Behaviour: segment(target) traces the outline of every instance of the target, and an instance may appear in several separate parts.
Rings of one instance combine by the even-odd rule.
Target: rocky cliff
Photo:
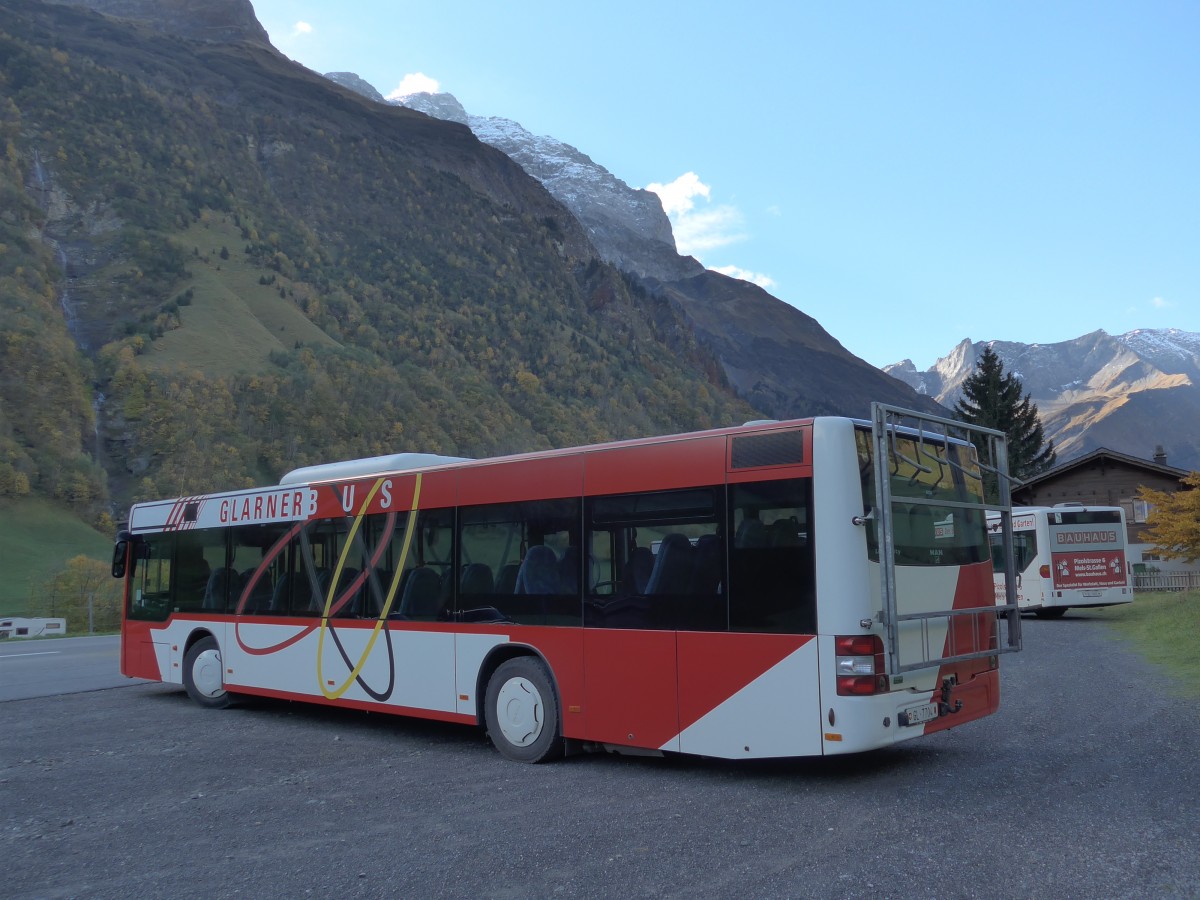
[[[740,395],[768,416],[783,418],[820,414],[867,415],[872,400],[942,412],[935,402],[851,354],[813,318],[754,285],[706,269],[696,260],[677,253],[670,223],[656,194],[629,186],[580,150],[551,137],[534,135],[517,123],[504,118],[471,116],[450,93],[419,93],[388,102],[468,125],[481,140],[503,151],[574,213],[601,257],[629,275],[655,297],[667,299],[684,313],[698,340],[719,359],[725,377]]]

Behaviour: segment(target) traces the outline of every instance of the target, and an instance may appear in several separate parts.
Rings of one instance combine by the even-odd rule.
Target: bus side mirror
[[[123,531],[118,534],[118,538],[114,546],[111,574],[115,578],[124,578],[127,573],[131,576],[136,573],[137,559],[150,559],[150,545],[144,541],[128,534],[128,532]],[[129,564],[127,569],[127,559]]]
[[[115,543],[113,554],[111,573],[113,578],[124,578],[126,573],[126,562],[128,554],[129,541],[125,540],[120,540]]]

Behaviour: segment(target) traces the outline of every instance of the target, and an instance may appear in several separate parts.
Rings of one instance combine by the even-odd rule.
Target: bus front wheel
[[[224,708],[229,706],[232,701],[224,686],[222,660],[219,646],[215,638],[207,636],[195,642],[188,650],[185,656],[183,675],[184,685],[189,696],[200,705],[210,708]]]
[[[557,758],[563,753],[557,698],[548,668],[539,660],[528,655],[507,660],[499,666],[488,682],[485,698],[485,718],[488,735],[502,755],[517,762],[539,763]]]

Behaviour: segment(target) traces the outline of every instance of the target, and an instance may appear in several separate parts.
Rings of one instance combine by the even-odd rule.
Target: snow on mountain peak
[[[1139,355],[1150,357],[1161,357],[1168,356],[1200,362],[1200,333],[1188,332],[1174,328],[1166,329],[1136,329],[1118,337],[1117,341]]]

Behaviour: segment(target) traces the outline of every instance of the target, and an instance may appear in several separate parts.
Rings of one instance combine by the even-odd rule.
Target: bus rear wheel
[[[488,735],[501,754],[515,762],[540,763],[560,757],[563,753],[557,697],[548,668],[537,658],[523,656],[508,660],[499,666],[488,682],[485,698],[485,719]]]
[[[200,705],[210,708],[225,708],[232,704],[232,699],[225,689],[223,681],[223,665],[219,646],[215,638],[207,636],[197,641],[190,647],[185,655],[183,674],[183,682],[189,696]]]
[[[1048,607],[1035,610],[1034,615],[1038,618],[1048,619],[1061,618],[1066,612],[1068,607]]]

